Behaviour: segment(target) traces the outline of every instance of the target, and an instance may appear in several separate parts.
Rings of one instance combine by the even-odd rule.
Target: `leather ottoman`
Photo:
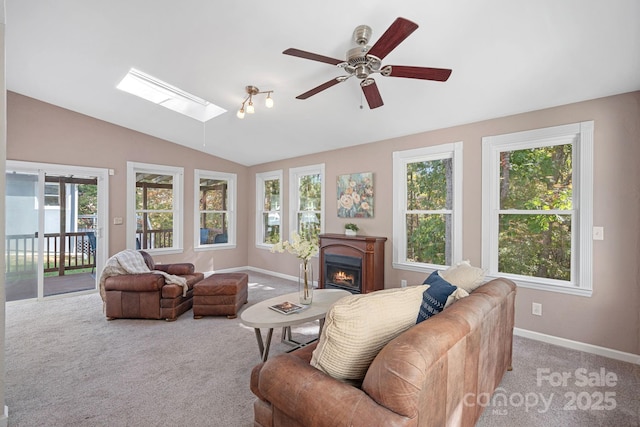
[[[204,316],[213,316],[226,315],[229,319],[236,318],[240,307],[248,302],[248,275],[245,273],[217,273],[209,276],[203,280],[195,284],[193,288],[193,313],[194,319],[198,319]]]

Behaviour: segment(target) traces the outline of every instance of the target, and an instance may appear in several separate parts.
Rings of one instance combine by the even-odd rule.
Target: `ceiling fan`
[[[381,61],[414,31],[418,28],[418,25],[399,16],[373,46],[368,46],[372,31],[368,25],[360,25],[354,30],[353,39],[358,46],[347,51],[345,61],[293,48],[286,49],[283,54],[309,59],[334,65],[345,70],[347,74],[328,81],[296,97],[296,99],[306,99],[354,76],[361,80],[360,85],[371,109],[377,108],[384,105],[376,83],[371,75],[377,73],[387,77],[398,77],[440,81],[446,81],[453,70],[448,69],[408,66],[388,65],[382,66]]]

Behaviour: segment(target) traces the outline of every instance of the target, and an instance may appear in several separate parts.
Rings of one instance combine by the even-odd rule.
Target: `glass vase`
[[[299,302],[304,305],[309,305],[312,303],[313,295],[313,270],[311,265],[309,262],[305,263],[304,262],[300,264],[299,277]]]

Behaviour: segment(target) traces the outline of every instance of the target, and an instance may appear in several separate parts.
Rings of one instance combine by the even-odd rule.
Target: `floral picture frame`
[[[337,216],[340,218],[372,218],[374,215],[374,196],[373,173],[368,172],[358,173],[339,175],[337,178]]]

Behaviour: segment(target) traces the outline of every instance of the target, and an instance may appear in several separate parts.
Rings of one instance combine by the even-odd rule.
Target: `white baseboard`
[[[298,280],[298,277],[284,274],[264,269],[253,267],[246,267],[248,270],[268,275],[276,277],[287,280],[296,281]]]
[[[563,347],[594,354],[638,365],[640,365],[640,355],[629,353],[594,345],[571,340],[519,328],[514,328],[514,335],[556,345]]]
[[[8,412],[8,408],[5,404],[4,408],[4,412],[0,418],[0,427],[7,427],[8,423],[8,419],[9,415]]]
[[[268,275],[286,280],[297,281],[299,277],[284,274],[264,269],[248,266],[241,267],[236,267],[205,272],[204,271],[205,277],[211,274],[216,273],[224,273],[241,271],[245,271],[247,270]]]

